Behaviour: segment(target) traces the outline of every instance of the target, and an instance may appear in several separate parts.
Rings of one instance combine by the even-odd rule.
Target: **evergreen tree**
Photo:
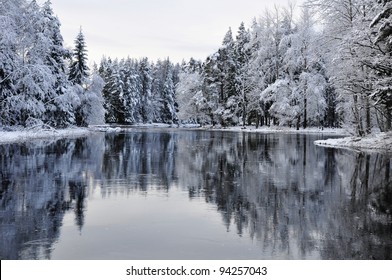
[[[249,72],[248,74],[250,56],[251,56],[249,45],[250,39],[250,35],[243,22],[242,22],[237,33],[236,40],[234,48],[235,54],[235,67],[236,71],[235,76],[235,85],[237,100],[232,103],[236,104],[238,102],[239,107],[238,113],[241,117],[242,121],[242,125],[245,126],[247,121],[249,94],[251,91],[251,85],[249,81]]]
[[[89,75],[89,68],[87,64],[87,52],[85,39],[81,28],[79,33],[75,40],[75,46],[73,50],[71,66],[69,68],[69,79],[73,84],[77,84],[83,86],[87,79]]]
[[[45,47],[41,52],[44,57],[44,62],[49,68],[55,79],[53,87],[45,99],[46,113],[45,111],[44,122],[48,123],[56,127],[64,127],[75,122],[73,103],[69,101],[75,99],[74,93],[70,89],[66,73],[66,68],[65,59],[69,58],[70,54],[63,46],[63,38],[60,32],[60,23],[58,19],[54,14],[51,5],[51,0],[45,2],[42,8],[42,33],[47,40]]]
[[[152,122],[153,118],[152,97],[152,80],[150,64],[147,58],[143,58],[140,62],[139,67],[139,73],[138,73],[140,85],[140,98],[141,102],[140,115],[143,123],[148,123]]]
[[[218,65],[219,59],[219,53],[218,52],[210,56],[209,56],[203,66],[203,70],[202,74],[203,80],[202,92],[205,102],[199,107],[208,117],[208,122],[214,125],[221,124],[222,122],[222,113],[224,109],[222,106],[221,98],[222,96],[222,81],[221,77],[222,73]]]
[[[231,27],[226,34],[223,40],[223,44],[219,51],[219,59],[218,61],[221,72],[220,77],[221,77],[220,86],[220,100],[223,109],[221,113],[222,125],[234,125],[238,124],[239,101],[236,86],[236,80],[237,68],[235,52],[235,42],[233,38]]]
[[[222,72],[226,74],[223,76],[224,80],[223,83],[224,99],[226,99],[236,95],[235,82],[236,65],[235,58],[235,54],[234,49],[235,43],[233,39],[231,28],[226,34],[223,41],[223,45],[220,51],[220,55],[222,63],[223,61]]]
[[[138,82],[138,78],[136,66],[136,62],[130,59],[127,59],[124,66],[124,99],[125,109],[125,122],[129,124],[139,123],[140,117],[139,113],[140,109],[140,102],[139,98],[140,94]]]
[[[175,97],[175,86],[173,80],[173,70],[171,64],[169,60],[165,61],[166,66],[166,70],[162,92],[163,106],[161,114],[162,116],[162,122],[170,124],[177,123],[177,111]]]
[[[109,90],[111,105],[113,109],[112,114],[113,112],[112,120],[113,122],[122,124],[125,123],[126,111],[125,107],[124,92],[123,71],[122,66],[116,59],[113,64],[113,71],[111,76],[109,79],[109,86],[110,84]]]
[[[86,48],[85,39],[81,28],[79,33],[75,40],[75,46],[73,50],[71,63],[69,67],[69,74],[68,78],[70,82],[74,85],[74,90],[78,93],[79,97],[82,102],[76,109],[76,124],[80,126],[87,126],[86,117],[85,112],[89,110],[85,108],[89,106],[88,105],[84,96],[83,97],[84,91],[87,87],[87,80],[89,75],[88,73],[89,69],[87,65],[87,52]]]

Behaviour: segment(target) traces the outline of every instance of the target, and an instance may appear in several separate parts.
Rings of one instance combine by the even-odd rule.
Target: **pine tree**
[[[212,125],[222,124],[222,114],[224,109],[222,105],[221,99],[222,95],[222,78],[221,80],[222,71],[219,67],[219,54],[218,52],[210,56],[209,56],[203,66],[203,70],[202,74],[203,78],[202,94],[206,102],[200,108],[205,114],[208,118],[208,122],[214,124]]]
[[[87,65],[87,52],[85,39],[81,28],[79,33],[75,40],[75,46],[73,52],[72,58],[72,62],[69,69],[69,79],[73,84],[77,84],[83,86],[85,83],[89,75],[89,68]]]
[[[219,66],[218,66],[221,71],[220,91],[221,93],[220,100],[222,104],[223,110],[221,113],[222,124],[223,126],[230,125],[234,125],[238,124],[238,113],[239,109],[238,105],[239,103],[236,86],[236,79],[237,67],[235,53],[235,44],[232,33],[231,28],[226,34],[223,40],[223,44],[219,51],[219,61],[218,59]]]
[[[163,106],[161,114],[162,116],[162,122],[170,124],[177,123],[177,111],[175,97],[175,86],[173,80],[173,69],[172,65],[168,59],[164,63],[166,69],[163,82],[162,96],[163,102]]]
[[[42,33],[47,40],[45,48],[40,52],[44,57],[44,64],[48,66],[52,74],[55,78],[53,88],[45,98],[45,103],[46,111],[44,117],[44,122],[56,127],[64,127],[75,122],[74,111],[74,105],[72,100],[76,98],[70,89],[70,85],[67,78],[65,59],[69,58],[70,54],[63,46],[63,38],[60,32],[60,23],[58,19],[54,14],[51,5],[52,5],[50,0],[44,3],[42,9]]]
[[[124,112],[125,119],[125,123],[130,124],[138,123],[140,121],[140,117],[138,114],[140,106],[140,99],[139,101],[140,94],[138,84],[138,79],[136,66],[136,62],[128,58],[124,63],[124,103],[125,109],[124,107],[125,113]]]
[[[88,112],[88,106],[87,101],[84,95],[84,92],[87,88],[88,79],[89,75],[89,69],[87,65],[87,52],[86,47],[85,40],[81,27],[79,33],[75,40],[75,46],[73,50],[71,63],[69,67],[69,71],[68,78],[70,82],[74,85],[74,89],[79,96],[81,103],[76,109],[76,124],[80,126],[87,126],[88,124],[86,120],[86,112]]]
[[[238,96],[239,108],[239,114],[241,115],[242,121],[243,126],[245,126],[247,121],[248,105],[248,95],[250,91],[250,85],[248,80],[249,74],[247,73],[251,54],[249,46],[250,39],[250,35],[243,22],[242,22],[239,28],[238,33],[236,37],[235,48],[234,46],[235,53],[236,71],[235,80],[236,96]]]
[[[140,86],[140,97],[141,103],[140,114],[143,123],[148,123],[152,122],[153,118],[152,97],[152,81],[150,64],[147,58],[145,58],[140,61],[138,74],[139,78]]]
[[[125,106],[124,93],[123,70],[120,63],[116,59],[113,64],[113,71],[111,76],[109,79],[109,89],[110,99],[111,105],[113,109],[112,114],[112,121],[116,123],[123,124],[125,123],[125,116],[126,112]]]

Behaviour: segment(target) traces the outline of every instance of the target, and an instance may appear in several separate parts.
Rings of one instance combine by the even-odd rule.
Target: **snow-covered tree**
[[[288,37],[289,45],[283,60],[284,62],[286,73],[292,84],[292,102],[296,112],[294,118],[297,119],[297,128],[301,123],[304,129],[309,125],[320,126],[324,119],[325,111],[327,107],[326,98],[327,81],[325,76],[324,65],[322,65],[322,54],[317,50],[319,49],[317,41],[318,37],[315,32],[313,18],[308,8],[303,8],[300,21],[298,22],[294,32]]]
[[[194,59],[191,59],[189,63],[183,66],[183,69],[179,76],[180,80],[176,88],[176,94],[179,108],[178,117],[182,122],[189,123],[204,123],[206,117],[202,110],[203,106],[199,106],[206,102],[202,95],[202,86],[201,63],[196,62]],[[202,100],[201,102],[200,97]]]
[[[105,118],[107,123],[124,123],[126,118],[126,113],[124,92],[126,91],[124,88],[124,82],[122,78],[123,72],[122,74],[123,69],[122,69],[118,60],[113,61],[109,60],[101,63],[101,69],[100,73],[102,76],[105,82],[103,93],[105,100],[106,117]],[[103,70],[104,66],[106,69]]]
[[[132,124],[137,123],[141,121],[140,112],[141,103],[140,96],[140,87],[136,61],[130,59],[126,59],[124,66],[124,91],[125,113],[125,123]]]
[[[203,111],[208,118],[208,123],[217,124],[221,124],[221,113],[223,110],[221,96],[222,98],[222,82],[221,78],[222,73],[218,62],[220,57],[218,52],[208,57],[203,65],[202,78],[203,76],[202,95],[203,97],[200,102],[198,107]]]
[[[103,79],[96,73],[94,73],[91,78],[88,84],[87,89],[84,93],[80,95],[81,97],[81,103],[85,105],[81,107],[81,113],[84,117],[84,121],[85,125],[101,125],[105,123],[105,111],[103,105],[104,99],[103,101],[102,93],[104,85]]]
[[[375,32],[376,36],[374,42],[374,47],[378,49],[377,56],[372,57],[367,65],[374,70],[376,75],[375,80],[374,91],[371,96],[374,101],[375,99],[376,107],[380,107],[382,115],[379,119],[379,124],[382,131],[392,129],[392,1],[388,0],[378,0],[375,6],[377,12],[378,12],[371,22],[370,26]]]
[[[140,96],[141,104],[140,113],[143,123],[149,123],[153,121],[152,93],[151,89],[152,85],[152,80],[150,64],[148,58],[144,58],[140,61],[139,68],[139,72],[140,92]]]
[[[68,53],[63,46],[60,31],[60,24],[58,20],[53,14],[50,1],[45,2],[41,8],[36,1],[29,2],[21,0],[19,1],[0,1],[0,11],[1,37],[0,42],[1,68],[0,72],[1,78],[1,124],[6,125],[25,125],[37,124],[41,122],[57,127],[64,127],[74,122],[74,94],[68,90],[69,86],[65,72],[65,59]]]
[[[70,124],[74,123],[75,118],[74,113],[74,102],[76,98],[69,89],[70,85],[67,78],[66,71],[66,64],[65,59],[69,58],[69,52],[63,47],[63,39],[60,30],[60,24],[51,7],[51,1],[49,0],[43,4],[42,11],[42,16],[41,20],[42,24],[42,37],[45,38],[44,43],[39,51],[44,58],[44,64],[48,66],[52,74],[55,78],[53,89],[48,94],[45,99],[46,113],[45,111],[44,122],[48,123],[56,127],[64,127]],[[72,100],[67,100],[68,96]]]
[[[18,39],[20,30],[18,24],[19,19],[22,9],[21,1],[15,1],[9,0],[0,2],[0,79],[0,124],[5,125],[12,125],[17,124],[15,119],[12,101],[16,94],[15,87],[17,76],[17,70],[21,64],[21,58],[17,52],[18,44]]]
[[[98,71],[105,83],[103,91],[104,102],[106,111],[106,122],[126,124],[158,122],[169,123],[176,123],[178,107],[175,94],[176,83],[178,83],[178,66],[173,65],[169,59],[155,63],[150,63],[147,58],[139,60],[129,58],[121,61],[115,60],[114,62],[109,58],[103,58]]]
[[[176,103],[175,90],[175,85],[173,79],[173,70],[171,64],[169,60],[164,62],[164,68],[166,69],[164,78],[163,82],[162,95],[163,105],[161,113],[162,121],[165,123],[173,124],[171,123],[177,123],[177,116],[178,104]]]
[[[72,56],[72,60],[71,64],[69,68],[69,79],[73,84],[77,84],[83,86],[87,79],[89,75],[89,68],[87,64],[88,63],[87,56],[87,51],[84,34],[83,33],[81,28],[76,38],[74,44],[75,42],[75,47],[74,47]]]
[[[235,67],[236,71],[235,78],[235,86],[237,98],[238,99],[234,101],[239,103],[239,112],[238,112],[241,116],[243,126],[245,126],[247,119],[249,95],[251,85],[250,85],[248,69],[250,57],[251,56],[249,43],[250,41],[250,35],[248,29],[247,31],[243,22],[242,22],[239,28],[234,46],[235,60]]]
[[[175,101],[175,84],[174,65],[167,59],[163,61],[159,60],[155,65],[152,65],[152,98],[151,96],[153,111],[153,121],[155,122],[172,123],[177,121],[177,105]]]
[[[374,123],[372,116],[373,107],[370,98],[372,91],[373,82],[371,82],[372,72],[366,65],[365,61],[370,57],[375,55],[375,49],[371,47],[369,24],[369,19],[373,13],[373,1],[365,0],[345,0],[341,1],[321,0],[308,0],[307,4],[318,12],[322,19],[324,24],[323,28],[324,36],[322,42],[324,50],[327,56],[327,71],[330,77],[330,81],[333,85],[335,89],[339,103],[337,107],[338,111],[343,117],[347,127],[352,127],[354,133],[360,136],[370,133]]]

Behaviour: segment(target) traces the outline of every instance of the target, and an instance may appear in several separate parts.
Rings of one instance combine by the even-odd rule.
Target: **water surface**
[[[22,144],[0,145],[0,259],[302,259],[392,259],[392,202],[391,155],[361,153],[316,147],[313,142],[326,136],[291,134],[264,134],[228,132],[135,129],[121,134],[98,134],[78,139],[65,139],[52,142],[38,141]]]

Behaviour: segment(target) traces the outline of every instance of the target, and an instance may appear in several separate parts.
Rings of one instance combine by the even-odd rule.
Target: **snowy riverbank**
[[[369,151],[392,152],[392,131],[387,133],[380,133],[368,136],[363,138],[357,137],[350,137],[335,139],[321,140],[315,141],[315,144],[319,146],[338,148],[345,148],[357,150]]]
[[[41,128],[31,129],[10,130],[0,129],[0,144],[9,143],[27,142],[32,140],[43,139],[55,139],[68,138],[83,137],[95,132],[117,133],[131,130],[136,128],[157,129],[187,129],[202,130],[225,131],[238,132],[261,133],[288,133],[311,134],[318,134],[342,136],[343,138],[323,140],[316,141],[315,144],[319,146],[338,148],[347,148],[351,149],[387,152],[392,152],[392,132],[386,133],[381,133],[363,138],[355,137],[344,137],[348,135],[344,129],[333,129],[327,128],[323,129],[317,128],[310,128],[297,130],[293,128],[283,127],[265,127],[257,128],[250,126],[244,127],[235,127],[223,128],[208,126],[202,127],[191,125],[185,125],[180,127],[163,124],[141,124],[143,125],[125,126],[114,126],[106,125],[87,128],[72,128],[55,130],[50,128],[46,129]]]
[[[104,125],[94,126],[87,128],[79,128],[75,127],[66,129],[38,128],[30,129],[17,128],[9,129],[4,129],[0,128],[0,143],[10,143],[25,142],[38,139],[52,139],[69,138],[86,136],[92,133],[96,132],[115,133],[124,132],[135,129],[184,129],[201,130],[224,131],[239,132],[262,133],[289,133],[312,134],[344,135],[345,135],[345,131],[341,129],[330,129],[310,128],[297,130],[293,128],[283,127],[266,127],[256,128],[252,126],[242,127],[230,127],[226,128],[210,126],[184,125],[179,126],[175,125],[159,124],[155,123],[153,124],[140,124],[129,126],[122,126]]]
[[[90,134],[91,130],[87,128],[78,128],[56,129],[45,129],[41,128],[29,129],[2,130],[0,127],[0,144],[11,143],[16,143],[27,142],[32,140],[45,139],[54,139],[69,138],[86,136]]]

